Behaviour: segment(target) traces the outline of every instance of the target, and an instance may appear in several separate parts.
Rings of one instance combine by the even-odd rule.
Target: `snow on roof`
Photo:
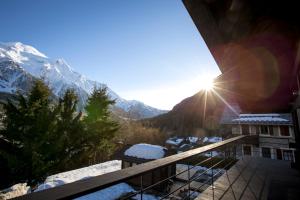
[[[240,124],[238,123],[245,124],[272,124],[272,125],[276,124],[291,125],[292,123],[292,117],[290,113],[265,113],[261,114],[240,114],[237,119],[237,117],[231,119],[231,120],[222,123],[225,124]]]
[[[268,113],[266,114],[240,114],[239,117],[278,117],[281,115],[277,113]]]
[[[286,122],[290,121],[279,117],[243,117],[241,118],[234,119],[231,121],[234,121],[239,122],[237,121],[243,122],[248,121],[252,122],[250,121],[261,122]]]
[[[185,148],[189,148],[194,147],[190,144],[184,144],[179,147],[180,149]]]
[[[188,137],[188,139],[190,142],[191,143],[195,143],[200,139],[197,137],[190,136],[192,137]]]
[[[213,136],[215,137],[206,137],[203,139],[203,143],[207,142],[212,143],[221,142],[222,141],[222,137],[217,137]]]
[[[239,118],[232,119],[232,120],[229,124],[233,123],[234,124],[238,123],[249,124],[288,124],[286,125],[292,124],[292,122],[291,115],[289,114],[268,113],[264,114],[241,114],[240,113]]]
[[[178,145],[185,139],[181,138],[169,138],[166,142],[167,144],[174,145]]]
[[[73,182],[91,177],[100,175],[119,170],[121,169],[121,161],[119,160],[114,160],[110,161],[94,165],[65,172],[56,174],[51,176],[47,177],[43,184],[39,185],[37,189],[34,191],[38,191],[46,189]]]
[[[156,145],[142,143],[140,144],[136,144],[132,146],[124,152],[124,155],[134,157],[145,159],[156,159],[163,158],[165,155],[166,148]]]

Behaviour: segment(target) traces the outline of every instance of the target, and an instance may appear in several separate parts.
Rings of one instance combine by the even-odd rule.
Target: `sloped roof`
[[[280,125],[292,125],[292,119],[290,114],[269,113],[268,113],[264,114],[240,114],[238,118],[232,119],[230,123],[229,121],[227,124],[261,124]]]
[[[136,144],[132,146],[124,152],[124,155],[127,156],[139,158],[144,159],[157,159],[162,158],[165,156],[166,152],[167,149],[161,146],[142,143],[140,144]]]
[[[183,141],[185,139],[181,138],[168,138],[170,139],[166,140],[166,144],[175,145],[177,146],[180,145]]]

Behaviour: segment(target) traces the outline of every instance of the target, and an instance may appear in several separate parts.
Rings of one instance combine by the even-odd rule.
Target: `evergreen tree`
[[[89,160],[93,163],[99,162],[108,159],[113,151],[114,147],[112,140],[115,136],[116,132],[119,129],[118,124],[111,119],[110,114],[109,107],[115,103],[115,101],[110,99],[107,94],[107,87],[101,88],[95,88],[88,100],[85,108],[86,114],[84,118],[85,129],[88,137],[88,141],[89,149],[88,154]]]
[[[55,132],[52,139],[57,144],[52,147],[56,147],[52,151],[55,152],[55,158],[57,161],[57,171],[62,171],[72,169],[81,165],[80,161],[80,157],[85,150],[86,140],[87,138],[83,128],[83,125],[81,119],[82,113],[77,111],[78,98],[73,89],[68,89],[60,100],[57,107],[58,112],[59,112],[57,120],[58,120]]]
[[[67,90],[62,98],[58,102],[53,100],[51,90],[39,79],[32,88],[27,98],[19,94],[16,103],[9,102],[3,105],[2,128],[0,132],[0,162],[5,164],[5,169],[9,169],[11,180],[9,184],[26,181],[32,185],[42,180],[47,176],[56,173],[80,167],[88,164],[102,161],[107,159],[113,150],[113,145],[112,141],[118,128],[118,124],[111,120],[109,108],[114,102],[107,97],[107,88],[95,89],[89,98],[86,107],[86,115],[82,121],[82,113],[77,111],[78,98],[73,90]]]
[[[1,131],[2,142],[5,142],[5,145],[0,147],[0,155],[6,159],[14,180],[19,181],[29,180],[29,182],[36,181],[42,178],[51,167],[52,163],[48,155],[48,149],[53,145],[48,142],[48,139],[51,134],[49,130],[52,130],[55,125],[56,112],[55,111],[50,103],[50,95],[51,93],[49,89],[42,81],[38,80],[33,87],[27,99],[22,95],[18,95],[17,104],[15,104],[10,101],[3,106],[4,111],[3,128]]]

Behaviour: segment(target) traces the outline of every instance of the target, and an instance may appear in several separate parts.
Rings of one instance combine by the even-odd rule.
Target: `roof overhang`
[[[281,112],[288,111],[290,106],[289,103],[294,100],[293,92],[297,90],[297,75],[299,71],[300,51],[300,29],[298,19],[300,19],[300,13],[297,5],[297,1],[272,1],[250,0],[183,0],[185,6],[223,74],[217,80],[227,87],[225,89],[234,93],[243,110],[254,112],[272,112],[276,111]]]

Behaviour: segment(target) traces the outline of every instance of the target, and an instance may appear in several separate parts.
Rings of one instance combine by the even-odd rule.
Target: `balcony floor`
[[[263,158],[251,157],[247,156],[240,160],[224,174],[214,182],[214,199],[213,196],[212,186],[207,189],[196,198],[198,200],[209,200],[213,199],[215,200],[220,199],[224,200],[241,199],[249,200],[258,199],[281,199],[279,200],[288,199],[299,199],[300,193],[300,175],[298,171],[290,167],[290,163],[286,161],[275,160]]]

